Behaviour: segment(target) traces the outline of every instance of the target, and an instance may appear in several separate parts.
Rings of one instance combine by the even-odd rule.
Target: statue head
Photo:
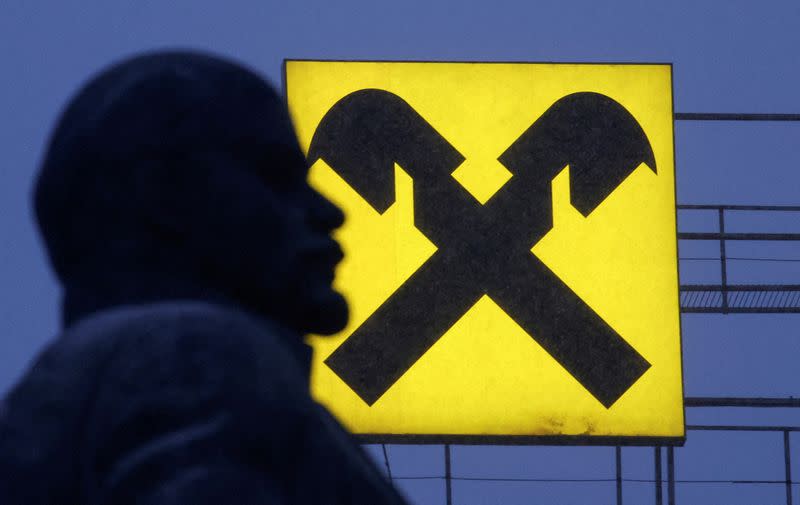
[[[35,187],[35,211],[53,267],[64,288],[64,317],[66,325],[91,312],[115,306],[180,299],[205,300],[237,305],[291,326],[301,332],[334,333],[347,323],[347,307],[343,297],[332,289],[334,270],[343,253],[330,234],[343,223],[343,213],[307,183],[308,166],[297,141],[284,101],[262,78],[242,66],[214,56],[190,52],[163,52],[134,57],[105,70],[83,87],[64,110],[50,141]]]

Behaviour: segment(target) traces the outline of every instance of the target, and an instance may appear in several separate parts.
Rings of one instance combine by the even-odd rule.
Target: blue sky
[[[36,351],[58,332],[58,289],[45,261],[29,208],[30,186],[46,137],[61,106],[87,76],[109,62],[143,49],[177,47],[208,49],[244,61],[278,84],[283,58],[673,62],[675,109],[680,112],[800,112],[800,1],[696,1],[654,2],[542,1],[443,2],[410,0],[397,3],[372,0],[270,2],[263,0],[216,2],[208,0],[84,0],[78,1],[4,0],[0,6],[0,145],[4,151],[0,165],[0,336],[0,391],[12,385]],[[800,123],[677,122],[676,129],[678,203],[800,204]],[[717,316],[683,315],[686,395],[800,395],[798,367],[800,316]],[[453,472],[463,477],[614,478],[613,448],[453,447]],[[676,452],[678,479],[783,479],[782,442],[777,434],[690,433],[685,447]],[[458,505],[614,503],[614,483],[514,483],[457,480],[453,497]],[[678,503],[783,504],[784,486],[704,485],[678,485]],[[442,447],[389,446],[394,475],[442,475]],[[688,422],[789,424],[800,425],[800,413],[781,410],[754,412],[720,409],[688,411]],[[731,282],[800,282],[800,264],[731,268]],[[400,484],[416,504],[443,504],[442,480],[404,480]],[[626,479],[652,479],[652,449],[624,449],[623,464]],[[652,484],[625,482],[626,503],[653,503]],[[684,279],[713,279],[716,271],[707,265],[684,267]],[[800,258],[800,251],[783,245],[766,250],[740,250],[740,254],[781,254]],[[800,436],[793,436],[795,478],[800,480]],[[796,216],[771,226],[800,232]],[[702,219],[680,216],[680,227],[700,226]],[[735,226],[748,227],[748,216]],[[800,487],[795,486],[795,500],[800,500]]]

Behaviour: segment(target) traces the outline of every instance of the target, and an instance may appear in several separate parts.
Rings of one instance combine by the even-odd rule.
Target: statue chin
[[[349,310],[346,302],[343,296],[337,292],[329,289],[326,293],[316,293],[313,297],[313,302],[309,304],[307,312],[299,323],[301,330],[305,333],[310,333],[322,335],[333,335],[343,330],[347,326],[349,315]]]

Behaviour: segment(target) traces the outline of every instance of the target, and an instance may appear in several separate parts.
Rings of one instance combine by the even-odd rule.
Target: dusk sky
[[[263,0],[216,2],[208,0],[83,0],[77,1],[1,0],[0,11],[0,145],[4,151],[0,167],[0,390],[6,391],[23,372],[37,351],[59,332],[59,291],[34,225],[30,204],[31,186],[47,137],[62,106],[90,75],[111,62],[145,49],[194,48],[234,57],[280,86],[284,58],[383,60],[611,62],[664,62],[673,64],[675,112],[800,113],[800,1],[685,0],[672,2],[524,1],[459,2],[362,0],[270,2]],[[677,122],[675,126],[677,201],[682,204],[800,205],[800,122]],[[800,315],[682,315],[685,395],[800,397]],[[616,503],[613,447],[519,447],[453,446],[453,503],[460,505],[509,505],[537,503],[563,505]],[[710,480],[784,480],[783,441],[781,433],[688,432],[685,447],[676,450],[677,504],[768,505],[786,503],[785,485],[679,482]],[[392,473],[401,489],[415,505],[444,505],[443,446],[389,446]],[[687,409],[687,424],[751,424],[800,426],[800,409],[723,409]],[[624,448],[623,453],[624,503],[653,504],[653,448]],[[751,262],[735,260],[729,265],[729,283],[800,284],[800,261]],[[800,232],[800,213],[765,219],[744,212],[730,217],[730,231]],[[728,254],[738,257],[769,257],[800,260],[798,242],[773,245],[734,244]],[[682,261],[682,283],[719,282],[718,266],[714,262]],[[680,212],[678,229],[715,231],[714,216]],[[800,481],[800,433],[792,434],[793,480]],[[681,257],[718,255],[718,249],[687,246]],[[380,445],[368,447],[383,466]],[[800,501],[800,485],[794,484],[794,501]],[[588,482],[543,482],[550,479]]]

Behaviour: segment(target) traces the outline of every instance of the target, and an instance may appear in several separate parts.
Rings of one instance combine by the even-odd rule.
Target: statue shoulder
[[[192,303],[164,305],[143,308],[108,322],[103,333],[114,340],[113,349],[96,380],[96,390],[86,410],[88,445],[96,449],[98,459],[102,460],[104,448],[112,441],[117,452],[129,452],[130,448],[145,446],[169,433],[176,433],[202,422],[219,421],[214,443],[247,446],[263,444],[271,450],[283,451],[283,444],[300,435],[320,414],[308,391],[308,380],[285,341],[289,337],[278,327],[249,315],[210,305]]]
[[[237,310],[201,302],[170,302],[119,310],[110,314],[104,314],[86,326],[74,330],[93,334],[86,341],[112,340],[112,350],[105,366],[105,381],[111,381],[121,393],[146,392],[148,388],[157,393],[175,389],[174,393],[197,394],[257,394],[265,400],[281,401],[287,396],[307,396],[307,377],[291,339],[301,339],[273,322]]]

